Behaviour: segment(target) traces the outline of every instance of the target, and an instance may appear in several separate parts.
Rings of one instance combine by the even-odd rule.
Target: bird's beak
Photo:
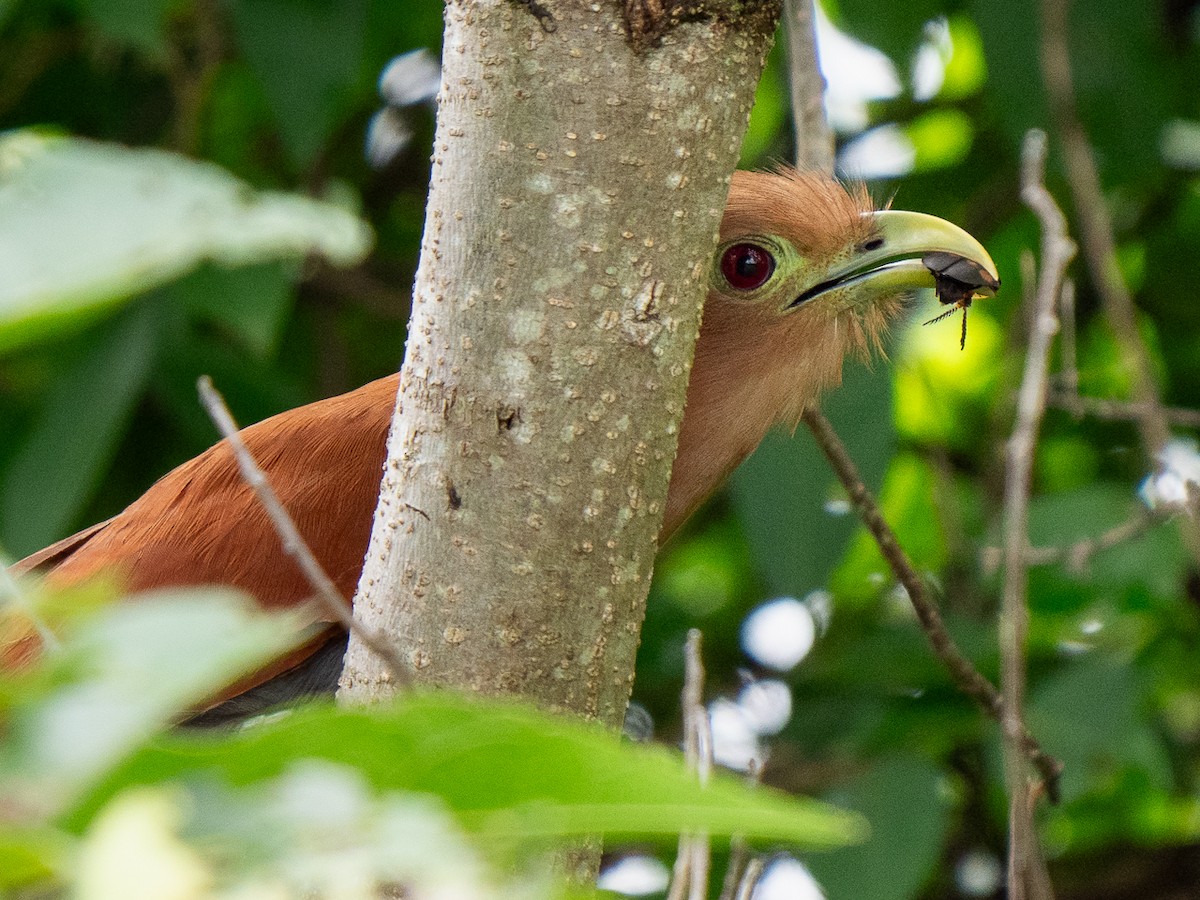
[[[865,214],[874,222],[870,235],[824,272],[818,274],[813,284],[799,294],[788,307],[795,308],[819,296],[839,292],[853,295],[856,304],[921,288],[937,288],[940,297],[952,296],[967,301],[976,296],[993,296],[999,288],[1000,280],[994,263],[982,245],[964,230],[940,218],[916,212],[886,210]]]

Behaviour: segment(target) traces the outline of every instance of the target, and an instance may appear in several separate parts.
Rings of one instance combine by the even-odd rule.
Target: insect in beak
[[[965,349],[968,310],[976,296],[985,297],[994,296],[1000,285],[998,280],[979,263],[956,254],[937,251],[926,254],[922,259],[924,265],[934,277],[936,295],[940,303],[952,307],[922,324],[927,325],[935,323],[951,315],[959,309],[963,310],[960,349]]]

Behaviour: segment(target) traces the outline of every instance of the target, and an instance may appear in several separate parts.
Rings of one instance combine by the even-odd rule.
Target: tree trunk
[[[604,0],[461,0],[447,3],[442,85],[426,222],[407,347],[379,506],[354,608],[364,624],[396,643],[415,681],[494,694],[516,694],[617,727],[623,719],[715,236],[761,68],[778,16],[775,1],[690,4],[686,23],[672,5]],[[398,687],[381,662],[352,636],[340,696],[357,703],[389,697]]]

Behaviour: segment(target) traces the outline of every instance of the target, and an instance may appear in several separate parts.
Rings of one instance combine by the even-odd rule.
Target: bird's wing
[[[110,519],[92,525],[41,550],[13,564],[9,569],[10,573],[16,576],[22,576],[43,569],[52,568],[66,559],[114,520]]]
[[[230,447],[224,441],[164,476],[122,513],[17,563],[13,571],[45,570],[50,584],[74,584],[107,570],[120,579],[130,593],[170,586],[225,584],[248,592],[266,609],[306,609],[314,635],[302,647],[216,696],[206,708],[230,699],[304,663],[338,633],[331,617],[309,601],[314,592],[295,563],[287,554],[255,495],[242,479]],[[368,541],[386,452],[386,439],[395,399],[398,376],[391,376],[346,394],[277,415],[243,430],[242,437],[316,556],[348,603],[354,594]]]

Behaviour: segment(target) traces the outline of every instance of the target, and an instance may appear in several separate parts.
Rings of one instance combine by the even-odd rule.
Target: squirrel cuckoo
[[[664,541],[756,446],[774,422],[794,424],[823,387],[839,382],[845,355],[865,355],[918,287],[936,287],[942,301],[963,308],[976,293],[992,294],[999,284],[994,264],[980,243],[956,226],[925,214],[873,209],[866,196],[822,175],[784,171],[734,174],[712,269],[660,539]],[[219,584],[242,588],[267,609],[301,606],[313,594],[242,478],[226,441],[166,474],[125,510],[14,565],[17,574],[42,569],[54,584],[76,583],[106,569],[114,570],[131,592],[172,585]],[[399,376],[392,375],[347,394],[285,412],[244,429],[242,436],[320,561],[346,598],[355,593],[373,519]],[[293,698],[335,690],[347,637],[328,621],[315,621],[314,638],[297,651],[230,688],[190,721],[206,725],[248,715]],[[0,650],[0,660],[15,665],[37,653],[37,639],[29,635]]]

